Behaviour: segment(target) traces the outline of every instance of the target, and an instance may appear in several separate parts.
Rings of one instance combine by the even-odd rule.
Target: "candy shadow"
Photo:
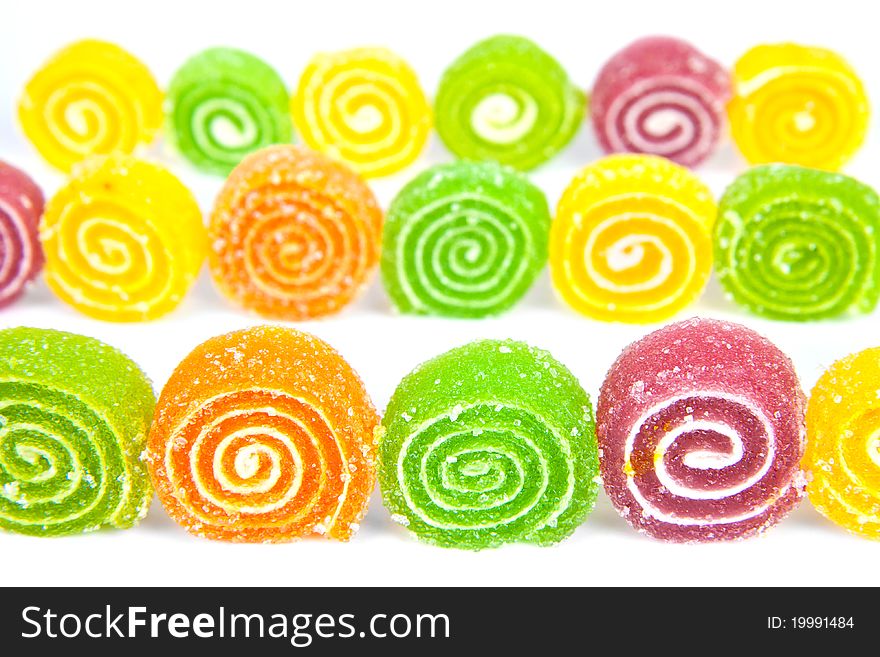
[[[52,292],[44,280],[43,276],[39,276],[36,280],[30,283],[25,290],[24,295],[15,303],[23,303],[32,307],[49,308],[56,308],[63,304],[60,301]]]
[[[616,511],[610,501],[604,494],[600,494],[593,511],[575,533],[574,538],[583,539],[599,538],[603,534],[611,534],[622,537],[643,539]]]
[[[704,162],[694,171],[697,175],[711,178],[717,176],[726,181],[725,185],[731,181],[731,171],[737,176],[748,168],[748,164],[729,139],[727,140]]]
[[[340,315],[351,313],[380,316],[388,317],[397,314],[392,305],[388,297],[381,279],[379,273],[375,272],[359,297],[351,304],[346,308],[342,309]]]
[[[198,277],[178,308],[172,314],[184,314],[189,313],[196,314],[208,310],[222,310],[235,306],[223,298],[213,282],[208,266],[204,266],[201,270]]]
[[[572,140],[553,161],[554,165],[578,170],[591,163],[607,155],[598,143],[593,126],[587,118]]]
[[[183,532],[182,528],[177,525],[166,512],[164,508],[156,496],[153,496],[148,514],[137,527],[141,530],[153,533],[160,533]]]
[[[557,296],[553,286],[551,276],[548,268],[544,268],[525,295],[516,305],[515,308],[524,308],[545,310],[550,309],[563,311],[567,307]]]
[[[713,272],[702,295],[696,305],[684,312],[687,316],[698,314],[723,315],[735,321],[745,320],[752,316],[730,298]]]
[[[839,529],[836,525],[819,513],[808,500],[804,499],[799,504],[789,515],[780,522],[795,528],[804,528],[812,530],[817,529],[824,531]]]
[[[455,161],[457,158],[445,145],[436,133],[432,133],[427,146],[418,160],[423,164],[429,166]]]
[[[405,528],[392,520],[390,514],[383,504],[381,493],[377,485],[370,499],[368,509],[361,523],[357,538],[368,540],[379,540],[390,538],[395,540],[406,541],[418,545],[423,545],[407,532]]]

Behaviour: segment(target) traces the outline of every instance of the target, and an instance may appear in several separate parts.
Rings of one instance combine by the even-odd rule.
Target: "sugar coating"
[[[190,57],[175,73],[170,82],[165,100],[169,138],[183,156],[200,170],[225,176],[249,153],[270,145],[289,142],[292,137],[292,124],[288,111],[288,93],[283,79],[268,63],[250,53],[233,48],[217,47],[204,50]]]
[[[107,321],[129,322],[153,320],[174,310],[192,286],[202,266],[207,250],[206,233],[199,208],[192,194],[175,176],[162,166],[121,153],[105,157],[90,158],[75,168],[67,183],[48,202],[39,228],[46,259],[46,281],[58,297],[84,314]]]
[[[804,397],[791,361],[772,343],[744,326],[715,320],[695,318],[661,328],[626,348],[611,368],[603,384],[597,410],[598,438],[604,487],[616,509],[636,529],[658,539],[679,542],[697,542],[740,539],[759,534],[790,512],[802,497],[805,479],[799,464],[804,450]]]
[[[145,516],[153,492],[142,455],[156,400],[150,382],[134,362],[115,349],[92,338],[53,330],[19,327],[0,331],[0,525],[4,530],[39,536],[74,534],[104,527],[129,528]]]
[[[722,65],[683,40],[666,36],[654,36],[639,39],[617,52],[600,70],[590,95],[590,109],[592,124],[600,144],[607,153],[625,152],[642,153],[664,156],[681,165],[692,167],[698,165],[713,153],[718,146],[726,121],[726,104],[731,95],[731,76]]]
[[[870,118],[870,107],[863,83],[857,73],[845,59],[831,50],[791,43],[760,44],[746,52],[736,63],[733,70],[734,96],[728,106],[729,119],[733,140],[747,161],[753,164],[772,163],[787,163],[829,170],[838,170],[855,154],[864,142]]]
[[[656,322],[672,316],[694,302],[705,288],[712,268],[711,229],[717,210],[711,190],[689,170],[661,157],[637,154],[610,155],[582,169],[566,188],[559,202],[550,235],[550,265],[554,286],[564,301],[580,313],[602,320],[638,323]]]
[[[220,291],[236,304],[267,317],[295,320],[321,316],[339,311],[360,293],[378,263],[382,230],[383,214],[375,197],[365,182],[347,167],[305,147],[289,145],[263,149],[245,158],[224,184],[211,214],[209,232],[211,246],[209,261],[213,278]]]
[[[848,531],[873,539],[880,539],[880,408],[880,348],[871,348],[848,356],[836,362],[823,373],[810,395],[806,416],[807,444],[804,466],[808,473],[807,492],[812,503],[819,512]]]
[[[283,542],[314,534],[347,541],[357,529],[375,484],[375,434],[380,420],[359,377],[334,349],[314,336],[288,328],[264,326],[220,335],[195,348],[178,366],[161,393],[149,438],[148,461],[159,498],[169,515],[191,533],[212,539],[240,542]]]
[[[18,299],[41,270],[44,263],[43,251],[38,239],[38,225],[43,212],[44,200],[42,192],[36,184],[26,173],[11,165],[0,161],[0,308],[7,306]]]
[[[876,307],[880,291],[880,198],[871,187],[845,175],[790,165],[766,165],[752,168],[737,178],[723,194],[714,231],[714,251],[719,281],[734,300],[756,314],[780,320],[805,321],[870,312]]]
[[[464,159],[496,161],[521,170],[530,170],[549,160],[566,146],[577,132],[583,119],[586,103],[583,93],[576,88],[559,62],[529,39],[513,35],[497,35],[479,42],[466,51],[447,68],[439,83],[434,108],[436,128],[445,145],[457,156]]]
[[[547,352],[510,340],[483,340],[464,345],[421,364],[401,381],[386,410],[380,447],[380,486],[385,504],[394,519],[421,540],[444,547],[482,549],[512,542],[527,542],[545,546],[569,536],[591,511],[597,494],[598,459],[591,402],[574,376]]]
[[[401,170],[413,162],[423,150],[429,138],[432,125],[431,108],[415,72],[404,59],[386,48],[368,47],[318,54],[306,65],[290,104],[293,119],[305,144],[347,164],[365,177],[385,176]]]
[[[132,54],[114,44],[94,39],[85,39],[71,44],[57,52],[35,72],[26,85],[18,106],[18,116],[24,133],[48,163],[68,173],[78,163],[89,156],[116,153],[132,154],[140,147],[151,142],[161,126],[163,119],[161,90],[148,68]]]
[[[433,167],[419,175],[399,192],[389,209],[383,234],[381,268],[384,285],[396,308],[403,313],[465,317],[479,317],[498,314],[510,308],[527,292],[547,261],[547,240],[551,219],[546,199],[542,191],[512,169],[490,162],[479,163],[462,161]]]

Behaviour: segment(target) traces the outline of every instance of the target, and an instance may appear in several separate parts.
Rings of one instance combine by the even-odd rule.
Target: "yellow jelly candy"
[[[807,489],[810,500],[820,513],[847,530],[880,540],[880,392],[880,348],[872,348],[849,356],[833,364],[821,377],[812,392],[807,409],[807,447],[804,464],[810,478]]]
[[[62,170],[69,171],[73,165],[90,155],[118,152],[132,153],[138,145],[151,142],[162,123],[162,94],[150,71],[135,57],[118,46],[98,40],[83,40],[68,46],[54,55],[28,82],[19,104],[19,118],[26,136],[49,163]]]
[[[847,62],[834,52],[825,49],[785,43],[758,46],[747,52],[734,66],[734,96],[728,110],[733,139],[749,163],[788,163],[836,171],[851,158],[864,141],[869,119],[869,105],[862,82]]]
[[[716,215],[716,206],[710,190],[690,171],[663,158],[645,155],[617,155],[607,157],[583,169],[568,186],[560,200],[550,236],[550,265],[555,287],[564,300],[578,312],[603,320],[643,323],[658,321],[673,315],[694,301],[706,285],[712,265],[711,229]]]
[[[188,189],[166,169],[128,155],[118,154],[113,156],[89,159],[75,169],[70,180],[48,203],[40,228],[46,259],[46,276],[48,284],[61,299],[89,316],[112,321],[142,321],[159,317],[176,307],[193,283],[207,254],[207,236],[198,205]]]
[[[313,58],[303,73],[291,102],[292,115],[298,134],[308,146],[347,163],[359,173],[368,177],[384,176],[403,169],[417,158],[426,144],[432,124],[430,107],[414,71],[397,55],[384,48],[359,48],[338,52],[320,54]]]

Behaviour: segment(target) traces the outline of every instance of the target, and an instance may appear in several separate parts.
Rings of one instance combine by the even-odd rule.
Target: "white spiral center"
[[[653,234],[631,234],[616,240],[600,254],[597,245],[605,240],[603,234],[607,231],[616,230],[619,223],[645,218],[645,213],[624,213],[609,218],[598,224],[590,234],[586,242],[583,255],[584,267],[597,286],[619,294],[628,294],[650,290],[660,287],[672,274],[675,264],[672,252],[662,239]],[[609,269],[615,272],[622,272],[638,267],[645,258],[645,247],[648,243],[661,254],[660,266],[652,276],[646,279],[629,283],[610,279],[597,269],[594,263],[597,255],[604,259]],[[649,220],[681,235],[681,243],[689,245],[692,251],[691,241],[685,231],[674,221],[658,215],[650,215]],[[694,271],[696,267],[696,255],[689,251],[688,256],[687,271]],[[665,299],[659,303],[667,303]]]
[[[374,105],[365,105],[360,107],[350,116],[350,127],[355,131],[361,133],[369,133],[379,129],[383,124],[385,120],[383,114],[379,108]]]
[[[256,142],[258,138],[258,128],[256,123],[240,104],[224,99],[214,99],[204,101],[195,108],[192,119],[195,133],[203,149],[209,150],[211,145],[209,140],[202,133],[202,126],[207,126],[207,131],[211,138],[224,147],[232,150],[245,148]],[[230,115],[235,116],[239,121],[231,120]]]
[[[501,93],[493,93],[481,98],[473,111],[471,118],[472,129],[481,138],[492,143],[503,144],[508,144],[516,142],[524,138],[533,128],[538,116],[539,108],[532,98],[517,99],[507,94]]]
[[[611,103],[605,117],[605,133],[614,152],[640,152],[665,156],[679,154],[680,160],[693,161],[700,159],[713,148],[716,131],[716,116],[723,113],[723,106],[715,99],[709,96],[707,90],[698,83],[688,78],[680,76],[664,76],[637,81]]]
[[[685,466],[701,469],[722,469],[737,464],[743,457],[744,451],[743,438],[736,431],[719,420],[698,420],[690,416],[680,425],[666,432],[656,446],[653,460],[655,473],[660,484],[672,495],[689,500],[721,500],[733,496],[754,486],[769,472],[775,458],[775,430],[770,420],[761,409],[748,399],[723,392],[700,392],[700,399],[716,399],[734,403],[745,408],[760,422],[766,442],[760,452],[761,466],[749,476],[725,488],[702,489],[688,486],[669,474],[665,461],[665,454],[680,437],[696,431],[708,431],[725,436],[733,447],[728,455],[698,451],[683,456]],[[667,523],[684,526],[693,525],[715,525],[735,523],[759,516],[777,501],[772,495],[769,500],[744,513],[720,517],[702,517],[691,518],[665,512],[654,505],[641,491],[635,479],[635,473],[627,468],[626,481],[628,489],[642,508],[642,513]],[[636,440],[646,424],[650,423],[653,417],[666,408],[694,396],[690,394],[667,399],[651,407],[633,424],[624,446],[624,463],[630,465]]]

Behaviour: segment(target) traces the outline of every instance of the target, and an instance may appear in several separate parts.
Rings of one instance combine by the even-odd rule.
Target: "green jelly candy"
[[[71,534],[98,529],[105,525],[121,528],[133,527],[146,513],[153,492],[142,455],[156,400],[150,383],[136,364],[115,349],[92,338],[57,331],[20,327],[0,331],[0,528],[18,533],[42,536]]]
[[[181,154],[200,170],[225,176],[249,153],[270,145],[290,142],[292,138],[292,122],[289,112],[289,97],[284,82],[275,70],[262,60],[246,52],[229,48],[213,48],[201,52],[187,60],[172,78],[166,97],[166,107],[169,137]]]
[[[880,269],[880,199],[873,189],[845,175],[795,166],[774,164],[752,168],[733,182],[721,198],[714,236],[715,264],[720,282],[735,301],[759,315],[782,320],[812,320],[872,311],[878,302]]]
[[[384,285],[396,308],[404,313],[461,317],[479,317],[501,313],[511,307],[525,294],[547,262],[550,214],[544,193],[514,170],[492,163],[457,162],[434,167],[420,174],[401,191],[391,204],[383,231],[381,267]]]
[[[574,86],[560,63],[530,40],[517,36],[499,35],[479,42],[459,57],[443,74],[438,88],[435,105],[435,122],[438,133],[450,151],[462,158],[477,160],[494,160],[522,170],[529,170],[549,160],[571,141],[584,119],[586,100],[584,94]]]
[[[380,440],[380,484],[384,501],[393,518],[424,541],[444,547],[480,549],[518,541],[548,546],[570,535],[591,512],[597,493],[598,453],[590,399],[571,372],[548,353],[519,342],[488,340],[470,343],[425,362],[404,378],[392,397],[383,420],[384,432]]]

